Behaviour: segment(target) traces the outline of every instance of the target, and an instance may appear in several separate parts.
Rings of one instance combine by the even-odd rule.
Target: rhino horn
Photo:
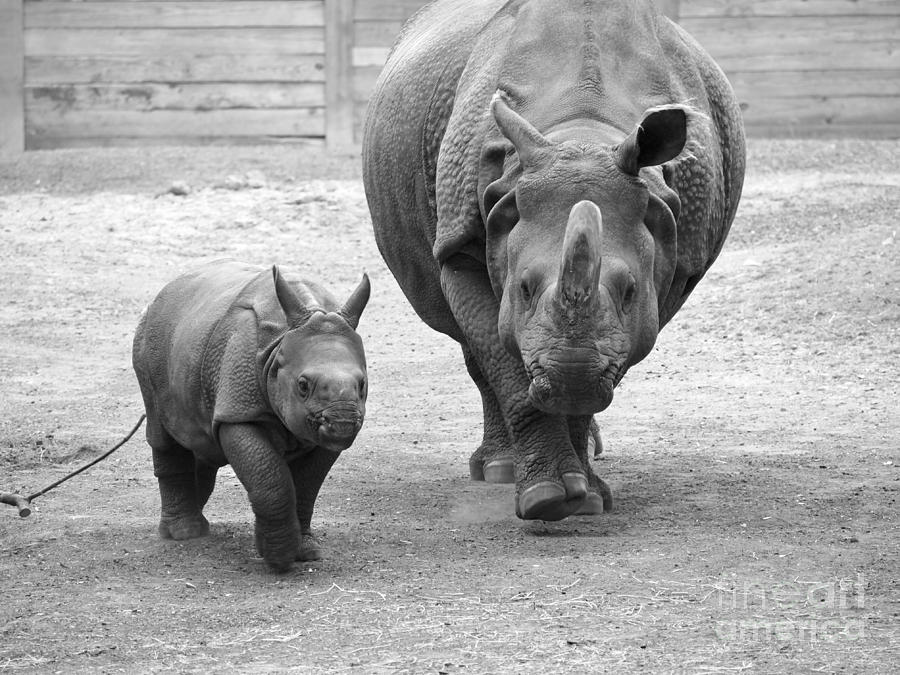
[[[566,311],[586,307],[596,296],[598,292],[601,266],[602,226],[602,215],[599,207],[591,201],[583,200],[573,206],[569,215],[563,245],[562,261],[557,286],[557,300]]]
[[[510,107],[502,93],[499,89],[494,95],[491,102],[491,110],[495,120],[501,132],[514,146],[524,169],[531,168],[539,164],[546,155],[552,144],[530,123]]]
[[[294,327],[304,323],[314,311],[320,310],[318,303],[306,287],[301,284],[296,290],[282,276],[277,265],[273,265],[272,271],[277,298],[286,316],[288,325]]]
[[[339,314],[345,318],[354,331],[357,327],[362,313],[369,299],[371,288],[368,275],[364,273],[360,282],[349,298],[339,310]]]

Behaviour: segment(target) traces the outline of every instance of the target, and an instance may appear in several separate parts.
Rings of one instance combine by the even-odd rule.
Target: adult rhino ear
[[[318,303],[302,284],[297,291],[283,278],[277,265],[273,265],[272,272],[277,298],[286,316],[289,327],[295,327],[305,322],[318,307]]]
[[[348,323],[356,331],[362,312],[369,300],[371,288],[368,274],[364,273],[361,281],[351,295],[338,312]]]
[[[615,148],[617,167],[626,174],[638,175],[639,170],[644,167],[662,164],[676,157],[683,150],[687,137],[687,114],[682,106],[664,106],[649,109],[642,120],[625,140]]]
[[[532,169],[541,164],[548,155],[552,144],[530,123],[510,107],[502,93],[499,89],[494,95],[491,102],[491,110],[495,120],[501,132],[514,146],[520,161],[524,170]]]

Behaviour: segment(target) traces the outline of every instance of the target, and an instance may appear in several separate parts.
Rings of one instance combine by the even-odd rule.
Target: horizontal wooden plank
[[[400,33],[402,28],[402,22],[398,21],[368,21],[354,23],[354,44],[358,47],[391,47]]]
[[[900,69],[900,16],[892,17],[844,17],[840,18],[806,17],[785,18],[761,17],[702,19],[684,19],[681,24],[700,42],[727,73],[733,70],[783,70]]]
[[[30,112],[49,109],[64,113],[75,110],[131,110],[135,111],[178,110],[273,109],[285,108],[324,107],[324,83],[265,83],[141,84],[96,84],[38,86],[25,88],[26,106]]]
[[[390,51],[390,47],[353,47],[351,60],[353,68],[381,67],[386,63],[388,55]]]
[[[132,55],[209,54],[324,54],[324,28],[295,27],[291,28],[224,28],[206,29],[198,28],[164,29],[75,29],[68,30],[32,29],[25,31],[25,55],[52,55],[65,56],[88,55]]]
[[[727,73],[733,70],[878,69],[898,69],[900,65],[900,17],[824,17],[797,18],[751,17],[689,19],[681,23],[710,53]],[[359,41],[353,50],[353,66],[359,68],[383,66],[389,52],[388,31],[379,34],[378,27],[392,24],[374,22],[356,27]]]
[[[877,41],[891,38],[898,39],[896,29],[900,23],[900,13],[893,16],[803,16],[781,17],[751,16],[692,18],[684,22],[684,27],[694,34],[710,34],[721,30],[766,36],[774,42],[779,38],[785,36],[796,36],[803,39],[814,39],[833,38],[863,42]]]
[[[847,96],[871,97],[900,96],[900,70],[814,70],[812,71],[746,71],[730,72],[728,77],[740,101],[771,97],[775,98]]]
[[[810,125],[815,126],[830,125],[851,126],[900,124],[900,96],[890,97],[815,97],[773,98],[756,98],[742,104],[745,123],[749,125],[774,127],[780,124],[793,127]]]
[[[214,82],[233,81],[264,82],[269,81],[324,82],[324,54],[251,54],[187,55],[170,54],[146,57],[125,55],[113,56],[30,56],[25,58],[25,81],[28,86],[62,83],[78,84],[95,82],[118,83],[161,82]]]
[[[63,114],[50,110],[28,111],[26,117],[26,145],[33,146],[37,137],[68,138],[88,138],[119,137],[150,138],[176,135],[182,137],[299,136],[324,136],[325,120],[324,107],[291,110],[216,110],[207,112],[162,110],[146,112],[132,111],[69,111]]]
[[[900,51],[895,51],[895,46],[886,41],[879,44],[869,44],[863,49],[850,44],[836,45],[831,48],[823,44],[794,45],[784,44],[771,53],[756,51],[741,53],[735,47],[723,44],[709,45],[708,50],[713,57],[726,74],[738,70],[749,70],[767,72],[781,69],[801,71],[805,69],[814,70],[857,70],[869,68],[885,70],[895,70],[900,68]]]
[[[900,123],[874,124],[854,124],[850,125],[834,124],[808,125],[798,126],[780,123],[771,126],[756,124],[750,124],[746,126],[746,135],[752,138],[808,138],[831,139],[853,138],[874,139],[900,139]]]
[[[44,135],[29,138],[28,150],[108,147],[199,146],[288,145],[300,149],[323,150],[325,146],[325,137],[313,136],[269,136],[261,135],[239,136],[189,136],[163,135],[151,137],[117,136],[85,137],[56,137]]]
[[[427,3],[430,0],[357,0],[354,19],[358,21],[398,21],[402,23]],[[675,3],[670,0],[656,0],[656,4],[662,11],[671,13],[672,7]]]
[[[679,0],[680,17],[723,16],[794,16],[801,15],[814,16],[895,15],[900,13],[900,3],[895,0]],[[427,4],[427,0],[357,0],[355,20],[405,20],[421,7]],[[666,2],[659,2],[661,7]]]
[[[900,3],[896,0],[680,0],[680,18],[713,17],[761,16],[789,17],[794,16],[849,16],[872,15],[879,16],[900,14]]]
[[[86,0],[82,2],[45,1],[37,2],[25,2],[25,27],[30,28],[150,28],[215,27],[283,27],[324,26],[323,0],[278,0],[180,1],[173,2],[146,0],[139,2],[100,2]]]
[[[357,0],[355,4],[355,13],[354,20],[359,21],[374,20],[378,21],[389,20],[404,21],[426,4],[429,0]]]

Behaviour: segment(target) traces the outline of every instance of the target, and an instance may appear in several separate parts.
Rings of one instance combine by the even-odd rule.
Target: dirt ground
[[[366,425],[325,482],[313,520],[327,557],[282,576],[269,574],[253,548],[250,505],[232,471],[223,470],[207,510],[212,536],[182,544],[157,537],[159,499],[148,450],[141,433],[104,462],[37,500],[28,519],[0,505],[0,672],[199,672],[518,673],[617,672],[889,673],[900,663],[898,489],[900,485],[900,246],[900,142],[751,141],[744,200],[723,255],[641,365],[632,370],[599,420],[607,449],[595,468],[611,485],[618,505],[613,513],[552,523],[517,521],[511,487],[470,483],[466,459],[480,440],[481,404],[454,343],[419,323],[377,253],[359,177],[358,158],[335,158],[301,147],[170,149],[36,152],[0,165],[0,489],[33,493],[119,441],[143,411],[130,360],[131,340],[139,313],[166,281],[201,260],[229,256],[261,264],[297,265],[345,296],[367,269],[374,293],[360,325],[369,360],[370,392]],[[167,191],[178,180],[190,193],[179,196]]]

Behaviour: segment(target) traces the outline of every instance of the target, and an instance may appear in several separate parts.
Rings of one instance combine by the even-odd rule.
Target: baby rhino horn
[[[287,318],[287,322],[290,327],[295,327],[305,322],[318,307],[318,303],[305,286],[301,284],[295,290],[281,275],[277,265],[273,265],[272,270],[277,298]]]
[[[345,318],[350,326],[355,330],[357,327],[362,313],[369,299],[371,287],[368,275],[364,273],[360,282],[349,298],[339,310],[339,314]]]

